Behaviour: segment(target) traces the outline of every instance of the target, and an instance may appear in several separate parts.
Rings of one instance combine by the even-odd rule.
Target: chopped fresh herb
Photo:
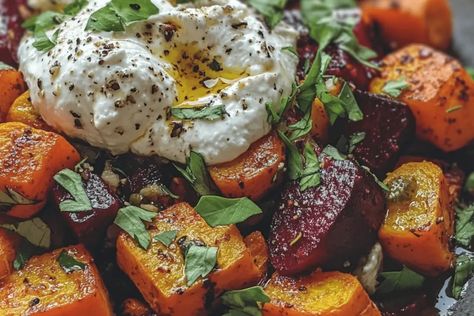
[[[25,238],[28,242],[35,246],[43,248],[49,248],[51,244],[51,230],[48,225],[44,223],[42,219],[38,218],[33,218],[22,222],[11,224],[0,224],[0,227],[14,232]]]
[[[211,121],[219,119],[223,119],[226,113],[224,105],[212,107],[196,108],[171,108],[171,115],[179,119],[186,120],[202,119]]]
[[[247,0],[248,3],[253,7],[261,14],[263,15],[268,26],[272,29],[282,20],[283,16],[283,10],[286,4],[287,0]]]
[[[153,212],[147,211],[141,208],[133,206],[127,206],[120,209],[114,221],[114,223],[126,232],[133,238],[137,241],[142,248],[146,250],[149,246],[151,240],[150,235],[146,228],[145,224],[142,222],[151,222],[152,220],[157,214]]]
[[[27,241],[23,240],[20,244],[15,250],[16,253],[15,258],[13,262],[13,268],[18,271],[19,270],[23,268],[26,263],[34,254],[35,250],[32,244]]]
[[[155,241],[159,241],[160,242],[167,247],[169,247],[176,237],[178,232],[178,230],[169,230],[171,231],[166,231],[154,236],[153,240]]]
[[[300,232],[299,231],[295,238],[291,241],[289,245],[292,246],[294,246],[302,237],[302,233]]]
[[[380,181],[376,175],[371,172],[370,168],[366,166],[362,166],[363,170],[364,169],[373,177],[375,181],[384,191],[389,192],[390,190],[387,185],[386,185],[381,181]]]
[[[159,9],[153,4],[151,0],[112,0],[103,7],[93,13],[90,17],[87,23],[86,28],[87,31],[103,31],[107,32],[114,31],[124,31],[125,27],[135,22],[146,20],[151,16],[159,13]]]
[[[48,30],[62,23],[66,18],[64,14],[57,12],[47,11],[37,16],[32,17],[23,22],[22,27],[32,32],[39,32]]]
[[[207,222],[209,226],[214,227],[224,225],[236,224],[244,221],[254,215],[261,214],[262,210],[256,204],[246,197],[240,198],[226,198],[218,196],[206,195],[208,196],[202,196],[195,208],[196,210],[201,216]]]
[[[324,17],[331,16],[334,10],[340,9],[354,8],[358,6],[354,0],[301,0],[301,10],[305,23],[308,25],[317,21]]]
[[[471,172],[467,177],[467,179],[464,186],[464,189],[466,192],[474,194],[474,172]]]
[[[270,297],[266,294],[261,286],[255,286],[253,287],[247,288],[239,290],[229,291],[225,292],[221,297],[223,304],[228,307],[229,311],[223,315],[225,316],[262,316],[262,304],[270,302]]]
[[[282,119],[283,115],[286,111],[292,104],[294,100],[297,90],[296,84],[294,82],[292,85],[292,90],[289,96],[283,97],[281,98],[278,110],[274,110],[274,105],[271,103],[267,103],[265,104],[268,115],[268,119],[267,120],[270,124],[274,125],[280,123],[281,119]]]
[[[46,32],[42,31],[38,32],[35,33],[35,42],[33,43],[33,47],[35,47],[38,51],[47,52],[56,46],[59,33],[59,30],[56,30],[50,39],[47,35]]]
[[[210,247],[191,245],[188,249],[185,256],[185,274],[187,281],[187,285],[190,286],[196,282],[200,277],[205,278],[214,268],[217,262],[217,255],[218,247]]]
[[[301,178],[303,171],[303,161],[298,149],[294,143],[282,132],[278,130],[278,133],[283,142],[285,143],[287,151],[287,157],[288,175],[291,180],[295,180]]]
[[[425,280],[423,276],[411,270],[404,266],[401,271],[383,272],[380,274],[383,280],[377,288],[376,294],[381,296],[385,296],[389,294],[398,293],[411,290],[415,290],[421,288]]]
[[[382,92],[392,97],[396,98],[400,96],[404,90],[408,88],[411,85],[404,79],[406,78],[401,78],[397,80],[392,80],[387,82],[382,89]]]
[[[310,188],[319,186],[321,179],[319,161],[312,144],[308,142],[305,144],[303,158],[304,156],[304,169],[302,172],[302,176],[299,182],[301,191],[305,191],[305,190]]]
[[[459,110],[463,108],[463,105],[455,105],[457,106],[453,106],[447,109],[446,108],[446,113],[451,113]]]
[[[92,210],[92,206],[90,201],[88,197],[83,184],[81,175],[69,169],[64,169],[58,173],[54,176],[54,180],[60,185],[68,192],[69,192],[75,200],[66,200],[61,202],[59,206],[61,211],[68,212],[75,212],[88,211]]]
[[[350,135],[348,145],[349,145],[348,149],[348,153],[352,153],[355,148],[357,144],[361,143],[365,138],[366,137],[366,133],[364,132],[360,132]]]
[[[470,248],[474,240],[474,203],[469,206],[460,205],[456,206],[456,214],[455,237],[456,243],[463,247]]]
[[[284,47],[283,46],[282,51],[286,51],[296,56],[297,58],[298,56],[298,54],[296,50],[293,46],[286,46],[288,47]]]
[[[289,139],[292,141],[294,141],[308,134],[311,130],[313,125],[312,123],[313,123],[311,115],[311,108],[309,108],[309,110],[300,121],[288,126],[288,128],[291,132]]]
[[[345,82],[344,83],[339,94],[338,98],[340,101],[345,110],[350,121],[359,121],[363,119],[363,114],[358,105],[353,94],[352,90],[349,85]]]
[[[209,176],[204,159],[200,154],[193,151],[191,151],[189,156],[187,159],[186,168],[184,169],[175,164],[174,165],[176,169],[180,172],[193,187],[196,192],[201,195],[211,195],[215,192],[213,184]]]
[[[345,160],[347,157],[340,153],[338,149],[330,145],[328,145],[323,149],[323,153],[333,159],[338,160]]]
[[[6,192],[0,191],[0,212],[4,212],[10,210],[13,206],[18,205],[32,205],[37,203],[37,201],[32,200],[24,197],[24,196],[10,188],[5,188]]]
[[[72,16],[74,16],[78,13],[88,4],[88,0],[76,0],[71,3],[64,8],[64,14]]]
[[[462,294],[464,286],[469,279],[474,275],[474,257],[470,255],[466,254],[461,254],[456,258],[455,271],[453,281],[452,294],[455,299],[459,299]]]
[[[57,260],[59,264],[66,273],[71,273],[71,272],[84,270],[86,266],[86,264],[77,260],[72,256],[66,250],[62,250],[60,254],[57,258]]]

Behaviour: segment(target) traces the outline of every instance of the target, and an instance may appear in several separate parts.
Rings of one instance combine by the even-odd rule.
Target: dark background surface
[[[451,0],[454,17],[454,29],[453,54],[459,57],[465,65],[474,66],[474,0]]]

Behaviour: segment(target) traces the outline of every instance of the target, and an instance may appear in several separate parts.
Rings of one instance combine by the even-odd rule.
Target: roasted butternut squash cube
[[[43,120],[40,115],[33,106],[31,102],[30,96],[30,92],[26,91],[15,100],[8,111],[6,118],[6,122],[20,122],[32,127],[39,129],[50,131],[53,130]]]
[[[0,315],[41,315],[54,316],[71,315],[104,316],[113,315],[106,290],[91,256],[82,245],[78,245],[56,250],[50,253],[30,258],[23,268],[0,281]],[[83,266],[66,271],[58,259],[63,251]]]
[[[474,130],[471,125],[474,120],[474,81],[457,60],[443,53],[426,46],[416,44],[408,46],[386,56],[382,62],[382,69],[380,75],[371,82],[370,92],[381,93],[386,92],[394,81],[402,80],[407,84],[405,89],[402,89],[398,98],[409,106],[415,117],[417,137],[433,144],[442,150],[448,152],[460,149],[474,139]]]
[[[226,290],[239,289],[256,283],[260,275],[258,267],[254,264],[254,259],[244,242],[238,230],[234,225],[211,228],[188,203],[179,203],[159,213],[153,221],[150,231],[152,242],[148,250],[144,250],[138,246],[135,240],[124,232],[117,238],[117,261],[120,268],[130,277],[142,294],[145,299],[156,312],[165,315],[200,315],[205,314],[207,305],[216,297]],[[184,272],[184,245],[192,243],[218,248],[216,269],[208,275],[205,280],[199,279],[192,286],[187,286],[187,282]],[[176,229],[177,233],[176,239],[168,247],[158,241],[154,240],[158,234]]]
[[[341,316],[353,315],[370,316],[374,316],[381,315],[379,311],[355,276],[349,274],[338,272],[325,272],[317,271],[309,275],[296,278],[283,276],[275,272],[265,287],[265,291],[272,301],[263,305],[263,316],[318,316],[322,315]]]
[[[384,182],[390,189],[387,201],[387,214],[384,222],[379,231],[379,238],[384,250],[389,256],[406,265],[412,269],[428,276],[436,276],[449,269],[452,262],[453,256],[449,246],[449,241],[453,233],[454,217],[452,205],[447,183],[441,168],[432,162],[410,162],[404,164],[388,175]]]
[[[20,243],[20,237],[6,229],[0,228],[0,280],[10,275],[13,271],[13,262],[16,257],[16,249]]]
[[[254,262],[257,267],[260,273],[260,277],[263,278],[266,274],[268,269],[269,261],[269,251],[268,246],[261,232],[255,231],[250,234],[244,238],[244,241],[251,254],[254,259]]]
[[[4,67],[0,64],[0,122],[3,122],[5,118],[10,107],[17,97],[21,95],[25,90],[26,86],[21,73],[18,71],[10,67]]]
[[[35,129],[22,123],[0,123],[0,198],[4,205],[2,210],[12,217],[27,218],[32,216],[44,206],[49,190],[53,183],[53,177],[56,173],[65,168],[73,168],[80,160],[79,154],[71,144],[58,134],[41,130]]]

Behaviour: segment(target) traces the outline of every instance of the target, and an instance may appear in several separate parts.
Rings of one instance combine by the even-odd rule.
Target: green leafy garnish
[[[474,204],[471,205],[466,207],[467,206],[460,205],[456,206],[456,219],[455,232],[456,230],[455,237],[456,243],[463,247],[470,248],[474,239]]]
[[[17,223],[11,224],[0,224],[0,227],[14,232],[25,238],[28,242],[35,246],[43,248],[49,248],[51,244],[51,230],[47,224],[45,224],[43,220],[39,218],[32,218],[32,219]]]
[[[190,286],[196,282],[200,277],[205,278],[214,268],[217,262],[217,255],[218,247],[210,247],[191,245],[188,249],[185,256],[185,274],[187,281],[187,285]]]
[[[64,169],[58,173],[54,176],[54,180],[64,188],[67,192],[71,194],[74,200],[66,200],[61,202],[59,206],[61,211],[68,212],[75,212],[88,211],[92,210],[92,206],[90,201],[84,188],[81,175],[69,169]]]
[[[301,0],[301,12],[306,23],[310,24],[323,18],[332,15],[334,10],[339,9],[343,9],[354,8],[358,6],[354,0]]]
[[[215,192],[213,184],[208,173],[204,159],[201,154],[191,151],[189,156],[187,159],[186,168],[184,169],[175,164],[174,165],[175,167],[192,186],[197,193],[201,195],[211,195]]]
[[[287,0],[247,0],[248,3],[253,7],[261,14],[263,15],[268,26],[272,29],[282,20],[283,16],[283,10],[286,4]]]
[[[387,82],[382,89],[382,92],[392,97],[396,98],[400,96],[402,92],[410,86],[410,84],[404,79],[406,78],[401,78],[397,80],[392,80]]]
[[[381,296],[385,296],[389,294],[398,293],[411,290],[415,290],[421,288],[425,280],[423,276],[415,272],[404,266],[401,271],[383,272],[380,274],[383,280],[377,288],[376,294]]]
[[[147,211],[141,208],[133,206],[127,206],[120,209],[119,210],[115,219],[114,223],[126,232],[139,243],[139,244],[144,250],[148,249],[151,239],[150,235],[146,228],[145,224],[142,222],[151,222],[152,220],[157,214],[153,212]]]
[[[391,191],[390,190],[388,186],[383,183],[383,182],[379,180],[377,176],[373,173],[372,172],[369,167],[365,166],[360,166],[364,169],[373,177],[375,181],[379,186],[383,190],[387,192]]]
[[[294,82],[292,85],[292,90],[289,96],[283,97],[282,97],[280,101],[279,108],[275,109],[273,104],[271,103],[267,103],[265,104],[268,115],[267,121],[272,125],[274,125],[280,123],[280,122],[283,117],[283,115],[286,111],[292,104],[294,100],[297,90],[296,84]]]
[[[228,312],[223,315],[226,316],[247,316],[245,315],[254,316],[262,316],[262,304],[270,302],[270,298],[264,291],[262,287],[258,286],[253,287],[247,288],[239,290],[229,291],[225,292],[221,297],[223,304],[228,307]]]
[[[323,149],[323,153],[335,160],[345,160],[347,157],[344,155],[340,153],[338,149],[330,145],[328,145]]]
[[[196,108],[172,108],[171,111],[172,116],[184,120],[189,120],[200,119],[207,120],[211,121],[219,119],[223,119],[226,113],[224,105],[212,107]]]
[[[289,139],[292,141],[296,140],[306,135],[310,132],[312,128],[313,123],[312,125],[311,111],[309,110],[300,121],[288,126],[288,128],[291,132]]]
[[[470,67],[467,67],[466,70],[470,76],[474,79],[474,68]]]
[[[206,196],[202,196],[195,208],[200,215],[206,221],[209,226],[214,227],[224,225],[236,224],[244,221],[254,215],[263,213],[259,206],[249,199],[245,197],[241,198],[226,198],[218,196],[208,195]]]
[[[166,231],[154,236],[153,240],[155,241],[159,241],[160,242],[167,247],[169,247],[176,237],[178,232],[178,230],[169,230],[171,231]]]
[[[298,54],[296,50],[293,46],[286,46],[288,47],[284,47],[280,50],[285,51],[286,51],[298,57]]]
[[[57,260],[59,264],[66,273],[71,273],[71,272],[84,270],[86,266],[86,264],[77,260],[72,256],[65,250],[62,250],[60,254],[57,258]]]
[[[306,143],[304,149],[303,158],[304,156],[304,169],[302,173],[302,176],[299,183],[301,191],[305,191],[306,189],[318,186],[320,184],[321,180],[319,161],[314,149],[311,143]]]
[[[464,190],[469,193],[474,193],[474,172],[471,172],[467,177],[464,187]]]
[[[100,31],[110,32],[111,31],[124,31],[125,27],[135,22],[146,20],[151,16],[159,13],[159,9],[149,0],[112,0],[107,5],[96,11],[90,16],[86,26],[86,30],[95,32]]]
[[[65,7],[63,11],[64,11],[64,14],[72,16],[74,16],[78,13],[88,4],[88,0],[75,0],[70,4]]]
[[[15,253],[15,258],[13,262],[13,268],[17,271],[22,269],[26,263],[34,254],[35,250],[31,243],[27,242],[28,241],[23,240],[20,244],[15,250],[16,254]]]
[[[13,206],[18,205],[32,205],[37,203],[38,202],[27,198],[26,198],[22,195],[14,190],[10,188],[5,188],[6,192],[0,191],[0,212],[5,212],[11,209]]]
[[[459,299],[462,293],[465,284],[471,277],[474,273],[474,257],[470,255],[466,254],[461,254],[456,258],[455,271],[453,281],[452,294],[455,299]]]
[[[446,113],[450,113],[455,112],[463,108],[463,105],[456,105],[451,107],[447,109],[446,108]]]
[[[348,153],[352,153],[355,148],[357,144],[361,143],[365,138],[366,134],[365,132],[359,132],[351,135],[350,134],[348,146]]]
[[[51,38],[48,37],[46,33],[42,31],[40,32],[35,33],[35,42],[33,43],[33,47],[40,51],[46,52],[50,50],[55,47],[57,43],[57,39],[59,34],[59,30],[56,30],[53,34]]]
[[[303,171],[303,161],[298,149],[294,143],[282,132],[278,130],[278,133],[283,142],[285,143],[287,151],[287,158],[288,176],[291,180],[295,180],[301,178]]]

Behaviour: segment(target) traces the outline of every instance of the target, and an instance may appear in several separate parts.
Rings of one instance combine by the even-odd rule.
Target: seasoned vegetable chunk
[[[474,139],[474,130],[471,126],[474,119],[474,81],[458,61],[442,53],[423,45],[411,45],[386,56],[383,60],[381,75],[371,82],[371,91],[377,93],[386,92],[390,86],[396,85],[397,81],[403,82],[404,89],[399,90],[400,94],[398,98],[409,106],[415,116],[417,136],[421,139],[430,142],[439,148],[447,152],[456,150],[464,146]]]
[[[250,234],[244,238],[244,241],[254,259],[254,263],[258,268],[260,273],[260,277],[263,278],[266,274],[268,269],[269,261],[269,252],[267,244],[262,233],[258,231],[255,231]]]
[[[113,315],[106,290],[91,256],[82,245],[78,245],[56,250],[40,256],[32,257],[27,263],[22,270],[17,271],[0,281],[0,310],[3,315],[45,315],[49,316],[72,315],[104,316]]]
[[[20,96],[25,90],[25,84],[22,76],[20,72],[12,68],[2,68],[2,65],[0,63],[0,123],[4,121],[8,111],[11,105],[12,105],[16,98]]]
[[[382,34],[382,38],[386,40],[389,44],[401,47],[408,44],[417,43],[425,44],[430,46],[444,50],[448,48],[451,42],[453,29],[452,24],[452,16],[448,0],[362,0],[361,5],[364,14],[375,21],[380,27]]]
[[[249,250],[244,243],[241,235],[235,226],[220,226],[212,229],[196,212],[193,208],[186,203],[180,203],[160,212],[154,220],[149,231],[152,239],[152,244],[148,250],[144,250],[129,236],[122,232],[117,241],[117,261],[120,267],[133,281],[152,308],[158,313],[168,315],[202,315],[214,298],[226,290],[237,289],[256,283],[260,277],[260,273]],[[204,280],[200,279],[189,287],[184,273],[185,257],[189,245],[198,245],[210,247],[218,247],[217,264],[214,270]],[[156,236],[168,231],[176,231],[176,236],[169,247],[157,240]]]
[[[0,228],[0,280],[10,275],[13,271],[13,262],[16,256],[16,248],[20,243],[20,237],[11,232],[5,229]]]
[[[33,108],[30,97],[29,91],[26,91],[15,100],[8,111],[6,118],[6,122],[20,122],[35,128],[50,131],[52,130],[43,120],[38,112]]]
[[[80,159],[78,152],[61,135],[32,128],[24,124],[10,122],[0,124],[0,190],[2,202],[6,204],[4,211],[11,216],[22,218],[30,217],[43,207],[53,182],[53,177],[56,173],[65,168],[72,168]]]
[[[272,188],[276,182],[279,172],[281,172],[285,158],[285,152],[283,143],[275,133],[271,133],[252,144],[246,152],[232,161],[208,168],[210,175],[221,192],[228,197],[248,197],[254,200],[258,200]]]
[[[340,316],[353,315],[372,316],[381,315],[374,303],[371,300],[357,279],[353,275],[337,272],[324,272],[316,271],[310,275],[297,278],[286,277],[275,273],[265,287],[265,291],[271,299],[270,303],[266,303],[263,308],[263,316],[317,316],[323,315]]]
[[[412,162],[404,164],[389,175],[384,181],[390,189],[388,200],[388,211],[384,223],[379,231],[379,238],[385,252],[391,257],[413,269],[428,276],[436,276],[450,268],[453,256],[449,247],[449,241],[453,233],[453,224],[454,218],[447,183],[440,167],[430,162]]]
[[[376,234],[383,220],[385,213],[384,197],[381,189],[370,175],[353,161],[349,160],[336,160],[323,153],[320,157],[321,173],[321,185],[302,191],[298,183],[294,182],[289,183],[283,190],[279,205],[272,219],[269,243],[271,263],[280,274],[293,274],[307,270],[317,265],[332,264],[341,264],[345,261],[353,259],[367,252],[376,240]]]

